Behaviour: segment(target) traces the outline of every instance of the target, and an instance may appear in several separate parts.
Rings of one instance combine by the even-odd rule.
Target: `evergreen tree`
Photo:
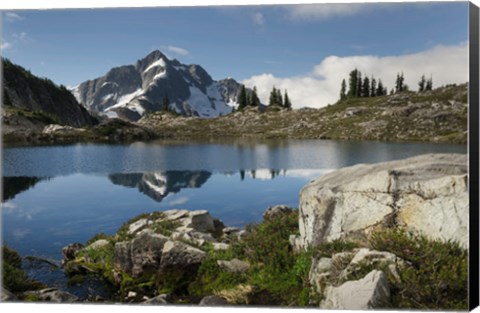
[[[237,97],[238,107],[239,110],[241,110],[247,106],[247,98],[245,86],[242,84],[240,87],[239,93]]]
[[[420,81],[418,82],[419,90],[417,91],[421,92],[425,91],[426,86],[426,82],[425,75],[422,75]]]
[[[257,92],[256,86],[254,86],[249,98],[249,105],[252,106],[258,107],[260,105],[260,101],[258,97]]]
[[[355,96],[357,97],[361,97],[362,95],[362,75],[360,71],[358,71],[357,83],[356,94]]]
[[[382,83],[381,79],[379,79],[377,88],[376,93],[377,96],[381,96],[386,95],[386,93],[384,89],[383,83]]]
[[[346,97],[346,83],[345,79],[343,79],[341,85],[340,96],[340,100],[344,100]]]
[[[370,95],[370,81],[368,77],[366,76],[363,81],[361,96],[364,97],[369,97]]]
[[[427,91],[431,91],[433,87],[432,77],[430,77],[426,82],[425,90]]]
[[[281,90],[279,89],[277,89],[276,96],[276,102],[278,106],[283,107],[284,107],[284,103],[282,97]]]
[[[162,104],[163,110],[168,111],[169,111],[170,107],[170,101],[168,95],[168,94],[163,97]]]
[[[396,83],[395,87],[395,91],[396,93],[404,91],[404,76],[403,71],[401,74],[397,73]]]
[[[372,75],[371,82],[370,97],[375,97],[376,95],[376,81],[374,77]]]
[[[349,73],[349,87],[348,96],[351,97],[356,97],[357,93],[358,77],[358,71],[359,70],[355,69]]]
[[[284,108],[290,109],[292,106],[292,105],[288,96],[287,90],[285,90],[284,97]]]
[[[270,94],[269,101],[269,106],[278,106],[282,107],[283,105],[282,97],[280,89],[276,89],[274,85]]]

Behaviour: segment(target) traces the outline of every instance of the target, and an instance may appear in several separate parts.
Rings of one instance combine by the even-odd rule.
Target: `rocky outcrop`
[[[320,308],[325,309],[337,309],[360,310],[379,308],[384,308],[388,306],[390,294],[390,289],[388,285],[388,281],[386,275],[382,271],[374,270],[361,279],[354,281],[348,281],[337,287],[328,286],[325,292],[325,299],[320,303]]]
[[[299,248],[314,247],[334,239],[364,235],[377,227],[402,227],[428,236],[432,239],[449,240],[456,241],[464,247],[468,247],[468,218],[469,214],[467,156],[459,154],[429,154],[401,160],[368,165],[362,164],[341,169],[327,174],[313,181],[303,188],[300,195],[299,214],[299,225],[300,235],[290,240]]]

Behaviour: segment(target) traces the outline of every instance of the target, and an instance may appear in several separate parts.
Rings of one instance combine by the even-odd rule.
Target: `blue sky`
[[[439,46],[450,47],[463,44],[468,41],[468,2],[452,3],[349,4],[329,4],[281,6],[157,8],[3,11],[2,55],[29,69],[36,75],[49,77],[57,83],[72,86],[86,80],[103,75],[112,67],[133,63],[155,49],[159,49],[170,57],[179,59],[182,63],[200,63],[216,80],[229,76],[241,81],[248,82],[262,74],[268,74],[277,79],[307,76],[329,56],[347,57],[360,56],[390,57],[420,53]]]

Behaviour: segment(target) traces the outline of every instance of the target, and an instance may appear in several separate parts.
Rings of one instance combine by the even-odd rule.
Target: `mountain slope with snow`
[[[156,49],[144,58],[137,61],[135,65],[129,65],[113,68],[104,76],[91,80],[82,83],[71,90],[79,102],[85,106],[88,110],[112,117],[120,117],[132,120],[137,120],[148,112],[154,112],[169,109],[186,116],[196,116],[206,118],[229,114],[236,105],[237,94],[241,84],[230,78],[218,81],[213,80],[209,74],[199,65],[185,65],[175,59],[171,60]]]

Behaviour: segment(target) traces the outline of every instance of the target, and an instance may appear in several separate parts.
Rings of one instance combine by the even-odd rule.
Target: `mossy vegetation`
[[[2,246],[2,282],[4,287],[8,290],[13,293],[18,293],[29,290],[37,290],[45,286],[37,282],[30,279],[22,268],[22,259],[20,255],[15,251],[6,246]]]

